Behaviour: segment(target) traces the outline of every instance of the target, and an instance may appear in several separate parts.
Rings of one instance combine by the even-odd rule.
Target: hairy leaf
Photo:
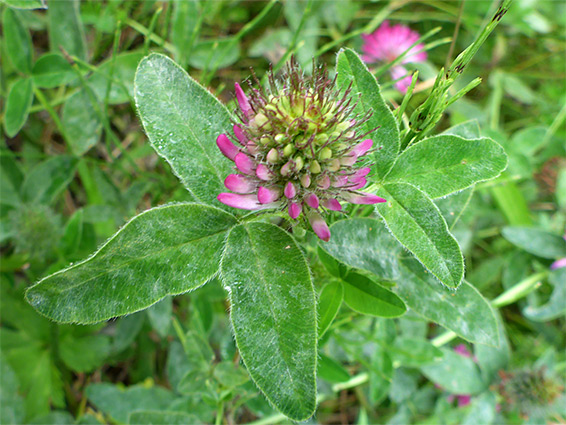
[[[253,380],[271,402],[283,413],[294,420],[301,421],[313,415],[316,403],[316,384],[317,332],[315,295],[306,261],[297,245],[289,234],[277,227],[266,223],[254,222],[234,227],[229,234],[221,267],[222,278],[231,298],[231,316],[236,342],[243,360]]]
[[[407,309],[403,301],[394,293],[389,290],[384,288],[367,277],[355,272],[350,272],[344,279],[344,300],[349,307],[360,313],[378,317],[397,317],[403,315]]]
[[[232,170],[230,161],[221,154],[215,142],[218,134],[230,132],[231,126],[231,118],[227,109],[213,96],[193,79],[171,59],[159,54],[152,54],[141,60],[136,74],[134,90],[137,108],[145,130],[155,150],[168,161],[177,176],[195,198],[202,203],[213,204],[222,208],[229,208],[217,201],[216,196],[225,190],[223,182],[225,178]]]
[[[25,78],[17,81],[10,89],[6,102],[4,117],[4,127],[8,137],[12,137],[16,135],[24,125],[26,123],[33,100],[33,84],[31,78]]]
[[[377,206],[377,210],[385,221],[387,226],[395,238],[402,244],[435,276],[445,285],[453,288],[458,287],[463,278],[464,272],[464,262],[458,243],[450,233],[444,219],[435,205],[426,195],[414,186],[404,183],[386,184],[378,193],[388,201]]]
[[[409,183],[426,193],[432,198],[438,198],[466,188],[476,183],[497,177],[507,167],[507,157],[503,148],[493,140],[485,138],[469,140],[453,135],[440,135],[426,139],[407,149],[400,155],[391,171],[387,177],[387,182],[402,182]]]
[[[330,226],[332,236],[328,243],[319,243],[320,248],[341,262],[351,267],[366,270],[383,279],[395,280],[399,275],[397,258],[402,248],[390,235],[382,223],[378,219],[364,218],[355,218],[336,222]]]
[[[148,210],[135,217],[102,246],[95,254],[86,260],[45,278],[27,291],[27,299],[39,312],[52,319],[61,322],[92,323],[144,309],[166,296],[183,293],[203,285],[217,273],[220,259],[220,255],[226,231],[236,223],[234,217],[216,208],[195,204],[172,204]]]
[[[401,269],[402,274],[395,289],[397,293],[407,304],[413,310],[427,319],[433,321],[454,332],[464,339],[476,343],[497,346],[499,339],[497,323],[493,310],[489,302],[471,285],[464,280],[457,291],[450,290],[437,284],[436,280],[415,260],[408,260],[403,262]]]
[[[399,130],[397,122],[381,95],[379,86],[375,78],[357,54],[352,49],[342,49],[338,55],[336,68],[337,74],[337,82],[344,90],[352,83],[352,97],[360,96],[356,111],[362,115],[368,112],[373,112],[370,118],[365,125],[365,130],[370,132],[367,137],[373,139],[375,152],[373,158],[375,162],[374,170],[381,179],[389,172],[394,163],[400,148]]]

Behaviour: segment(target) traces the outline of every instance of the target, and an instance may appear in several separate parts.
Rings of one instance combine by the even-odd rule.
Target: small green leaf
[[[86,396],[90,402],[116,422],[121,423],[128,423],[128,418],[131,413],[139,411],[165,411],[174,399],[173,393],[161,387],[148,387],[140,385],[132,386],[125,389],[109,383],[95,383],[88,386],[85,392]]]
[[[80,156],[84,154],[97,143],[101,135],[102,129],[102,121],[93,104],[93,100],[86,91],[88,88],[75,92],[64,104],[62,116],[62,122],[67,134],[74,154]]]
[[[226,231],[236,223],[234,217],[216,208],[193,204],[172,204],[148,210],[135,217],[113,236],[92,257],[43,279],[27,291],[27,299],[39,312],[58,322],[91,323],[134,312],[148,307],[167,295],[174,295],[189,291],[203,285],[217,273],[221,251]]]
[[[538,322],[543,322],[553,320],[562,317],[566,315],[566,303],[564,302],[566,298],[566,268],[562,267],[551,272],[549,279],[550,282],[553,286],[553,292],[548,300],[545,304],[538,306],[529,305],[523,309],[523,314],[529,319]]]
[[[333,383],[337,383],[346,381],[351,378],[349,374],[342,366],[342,365],[331,358],[321,353],[318,364],[318,375],[323,379],[329,382]]]
[[[157,424],[180,425],[184,425],[189,424],[194,425],[198,425],[202,423],[197,416],[183,412],[157,411],[141,410],[130,413],[128,423],[134,425],[150,425]]]
[[[207,40],[196,44],[188,59],[190,65],[197,69],[224,68],[233,64],[240,58],[240,50],[239,43],[234,44],[232,37],[227,39]]]
[[[14,137],[26,123],[33,100],[33,84],[31,78],[25,78],[17,81],[10,89],[6,102],[6,107],[4,117],[4,127],[8,137]]]
[[[65,365],[75,372],[91,372],[98,367],[102,366],[107,357],[110,353],[110,338],[106,335],[88,335],[80,337],[76,337],[69,332],[60,340],[59,349],[59,353]]]
[[[442,133],[444,135],[452,135],[461,137],[465,139],[479,139],[481,136],[479,124],[476,118],[471,120],[466,121],[449,128]]]
[[[171,324],[172,317],[173,313],[173,308],[172,303],[173,301],[171,297],[166,297],[149,308],[148,308],[147,312],[149,320],[154,330],[156,330],[159,335],[164,338],[168,335]]]
[[[403,301],[394,293],[376,283],[365,276],[351,271],[344,279],[344,302],[351,308],[359,313],[379,317],[398,317],[404,314],[407,310]]]
[[[376,405],[386,397],[390,388],[393,377],[393,372],[394,370],[391,358],[384,346],[378,345],[373,352],[371,359],[371,363],[369,371],[370,378],[369,393],[372,403]]]
[[[566,257],[566,240],[560,236],[540,229],[524,227],[505,227],[502,231],[503,235],[508,241],[531,254],[548,259],[554,259]]]
[[[37,87],[46,88],[52,88],[67,84],[78,77],[67,60],[59,54],[55,53],[47,53],[39,58],[33,66],[32,73],[34,83]]]
[[[391,238],[389,233],[379,220],[368,218],[356,218],[338,221],[330,226],[332,236],[329,242],[319,244],[320,248],[341,262],[351,267],[366,270],[383,279],[395,280],[399,275],[397,258],[402,249],[395,239]]]
[[[387,177],[387,182],[403,182],[411,184],[426,193],[432,198],[438,198],[464,189],[476,183],[497,177],[507,167],[507,157],[503,148],[493,140],[485,138],[469,140],[454,135],[440,135],[426,139],[407,149],[399,156],[394,166]]]
[[[395,183],[386,185],[377,193],[388,201],[377,206],[377,210],[385,221],[386,225],[396,239],[415,255],[415,256],[440,282],[449,287],[456,288],[463,279],[464,271],[464,262],[458,243],[450,233],[444,219],[435,205],[426,195],[414,186],[404,183]]]
[[[434,202],[440,211],[446,222],[449,229],[452,229],[455,225],[468,205],[474,193],[474,186],[469,188],[439,199],[435,199]]]
[[[400,149],[400,144],[398,124],[389,108],[381,95],[379,86],[375,78],[357,54],[352,49],[342,49],[338,55],[336,68],[337,74],[337,84],[345,90],[351,82],[353,99],[360,95],[356,111],[361,114],[372,112],[370,119],[365,124],[366,131],[372,131],[366,137],[373,139],[376,152],[374,156],[375,165],[374,169],[380,179],[385,177],[393,165]]]
[[[73,178],[78,162],[76,158],[64,155],[58,155],[38,164],[27,175],[22,186],[22,196],[25,201],[34,204],[51,204],[56,198],[69,184]]]
[[[214,369],[214,377],[224,386],[228,388],[233,388],[244,384],[249,381],[249,377],[244,368],[238,366],[231,361],[224,361],[217,364]]]
[[[134,97],[134,80],[137,67],[140,61],[144,56],[144,52],[139,51],[121,53],[108,59],[98,66],[97,71],[86,81],[101,102],[106,99],[110,75],[112,74],[112,82],[110,86],[110,91],[108,95],[108,100],[109,104],[119,104],[128,102]]]
[[[394,346],[390,348],[390,353],[393,357],[394,361],[405,367],[419,367],[436,363],[442,360],[443,355],[442,351],[429,342],[425,340],[406,338],[396,339]]]
[[[8,56],[17,70],[28,75],[31,71],[33,48],[30,34],[23,24],[18,14],[18,12],[7,7],[4,11],[2,19],[6,50]]]
[[[232,172],[232,163],[220,153],[215,142],[218,135],[231,132],[231,117],[227,109],[203,87],[194,80],[181,68],[170,59],[160,54],[151,54],[140,62],[135,80],[135,93],[136,105],[146,132],[155,150],[168,161],[177,176],[195,198],[200,202],[228,208],[216,200],[217,195],[225,190],[224,183],[225,177]]]
[[[46,5],[45,0],[0,0],[0,3],[3,3],[12,8],[19,9],[47,9]]]
[[[482,424],[489,425],[494,423],[497,415],[497,397],[495,393],[491,391],[487,391],[472,399],[471,406],[468,413],[462,422],[462,425],[473,425]]]
[[[69,0],[67,1],[50,1],[48,9],[48,27],[50,46],[52,52],[60,52],[60,46],[70,55],[74,55],[83,60],[87,60],[87,52],[86,41],[83,27],[80,16],[80,0]]]
[[[498,312],[495,313],[498,326],[499,338],[498,342],[496,346],[490,346],[483,344],[476,344],[474,347],[474,357],[481,371],[485,382],[490,383],[494,382],[498,376],[498,371],[502,370],[506,370],[511,359],[511,355],[509,343],[507,339],[506,332],[501,317]]]
[[[348,266],[340,262],[330,255],[319,245],[317,249],[318,257],[321,262],[325,268],[331,275],[335,277],[340,278],[344,277],[348,272]]]
[[[283,413],[294,420],[303,421],[314,413],[316,402],[316,383],[317,333],[315,295],[308,267],[303,255],[290,235],[276,226],[259,222],[253,222],[234,227],[229,234],[221,267],[221,276],[231,299],[231,316],[236,342],[245,365],[253,380],[271,402]]]
[[[482,378],[479,369],[472,359],[461,355],[450,349],[442,348],[443,360],[436,364],[422,367],[421,370],[427,378],[447,391],[454,394],[478,394],[486,388],[487,384]]]
[[[457,291],[450,290],[438,284],[434,278],[415,260],[408,260],[403,262],[401,269],[402,274],[395,291],[406,302],[410,309],[421,315],[429,320],[433,321],[454,332],[464,339],[476,343],[497,346],[499,339],[497,323],[491,304],[471,285],[464,280]]]
[[[318,337],[321,338],[330,326],[336,315],[342,303],[343,297],[343,289],[342,285],[339,281],[335,281],[324,286],[321,291],[318,302]]]

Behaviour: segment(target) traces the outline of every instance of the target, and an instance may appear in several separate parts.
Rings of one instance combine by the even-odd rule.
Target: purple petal
[[[262,204],[268,204],[277,201],[280,197],[280,192],[278,189],[274,188],[259,187],[258,191],[257,196],[258,201]]]
[[[311,181],[311,177],[307,174],[303,174],[300,179],[302,187],[308,188],[310,185]]]
[[[327,199],[323,201],[323,206],[328,209],[334,211],[339,211],[343,210],[341,205],[337,199],[331,198],[332,199]]]
[[[348,182],[348,177],[346,176],[339,176],[335,177],[332,183],[332,186],[336,188],[339,188],[345,186]]]
[[[330,186],[330,178],[326,175],[325,175],[320,178],[319,179],[318,183],[318,187],[323,190],[325,190],[329,188]]]
[[[234,161],[235,157],[239,152],[238,148],[233,144],[225,134],[220,134],[217,138],[216,142],[218,147],[223,154],[229,159]]]
[[[357,159],[358,158],[366,154],[369,149],[373,146],[373,141],[370,139],[366,139],[360,143],[355,146],[354,147],[349,153],[355,155]]]
[[[357,160],[357,156],[356,155],[352,153],[348,153],[340,158],[339,160],[341,165],[347,166],[351,166],[355,164]]]
[[[306,204],[312,208],[317,209],[319,206],[319,201],[318,197],[314,194],[310,194],[306,196]]]
[[[352,186],[349,186],[348,189],[353,190],[357,190],[362,188],[367,184],[367,180],[363,177],[362,177],[352,184]]]
[[[387,202],[386,200],[382,198],[372,194],[363,193],[365,194],[346,193],[343,196],[346,201],[355,204],[374,204],[378,203]]]
[[[289,208],[289,214],[292,219],[295,219],[301,214],[302,208],[301,204],[295,203],[290,203]]]
[[[240,194],[244,194],[251,193],[255,191],[256,185],[253,180],[240,174],[231,174],[227,176],[224,182],[226,188],[232,191]]]
[[[412,76],[408,74],[405,68],[401,66],[396,66],[391,69],[390,72],[393,80],[399,80],[395,83],[395,87],[402,93],[406,93],[408,88],[412,81]]]
[[[271,172],[267,166],[263,164],[259,164],[256,169],[256,175],[260,180],[267,181],[271,180],[273,176],[272,172]]]
[[[242,195],[244,194],[226,193],[221,193],[217,196],[217,200],[224,204],[238,209],[255,210],[264,208],[265,207],[257,202],[257,198],[255,194],[250,194]]]
[[[255,170],[254,169],[254,163],[252,159],[245,154],[243,153],[238,153],[235,157],[234,159],[236,166],[240,172],[241,172],[248,175],[253,175]]]
[[[557,260],[551,264],[550,269],[553,270],[560,268],[566,267],[566,257]]]
[[[239,125],[235,124],[234,123],[233,130],[233,131],[240,144],[245,146],[248,141],[248,139]]]
[[[235,88],[236,96],[239,106],[243,114],[248,118],[252,116],[253,112],[247,97],[243,91],[240,85],[236,82],[235,84]]]
[[[331,235],[328,226],[325,221],[320,214],[314,211],[310,211],[307,215],[310,224],[313,230],[318,237],[323,241],[328,242]]]
[[[296,189],[295,185],[291,182],[288,182],[285,187],[284,191],[284,195],[289,199],[290,199],[294,198],[297,192]]]
[[[371,169],[369,167],[365,167],[356,171],[353,175],[349,177],[349,182],[353,183],[357,182],[361,178],[365,177],[370,173]]]

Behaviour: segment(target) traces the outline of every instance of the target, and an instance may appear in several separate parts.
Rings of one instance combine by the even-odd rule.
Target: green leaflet
[[[17,81],[10,89],[6,102],[6,107],[4,117],[4,127],[8,137],[12,137],[16,135],[24,125],[26,123],[33,100],[33,81],[29,78],[24,78]]]
[[[377,194],[386,199],[386,203],[378,204],[376,208],[394,237],[402,244],[435,276],[446,286],[454,288],[458,287],[463,278],[464,272],[464,262],[458,243],[450,233],[444,219],[435,205],[426,195],[414,186],[404,183],[386,184]]]
[[[229,234],[221,266],[221,276],[231,298],[231,319],[238,348],[249,374],[268,399],[283,413],[294,420],[300,421],[312,416],[316,405],[316,370],[317,344],[316,301],[308,267],[301,251],[289,234],[277,227],[266,223],[252,222],[234,227]]]
[[[471,342],[494,346],[499,344],[498,326],[493,310],[490,304],[472,285],[465,281],[460,286],[457,291],[452,291],[438,284],[436,280],[415,260],[405,260],[400,268],[402,274],[395,289],[397,293],[407,304],[410,308],[427,319],[433,321],[454,332],[463,338]]]
[[[67,60],[62,55],[55,53],[47,53],[38,59],[33,66],[32,73],[34,83],[37,87],[46,88],[54,88],[68,83],[77,78],[76,74]]]
[[[374,170],[380,178],[385,177],[393,165],[400,148],[400,136],[397,122],[381,95],[379,86],[375,78],[357,54],[352,49],[342,49],[338,55],[336,68],[338,85],[345,89],[352,83],[352,96],[355,100],[356,96],[360,94],[359,103],[355,111],[363,115],[371,110],[372,115],[365,125],[366,131],[372,131],[366,136],[373,139],[376,152],[373,157],[375,164]]]
[[[65,155],[58,155],[38,164],[27,174],[22,186],[22,197],[25,202],[49,204],[53,202],[60,193],[65,190],[73,178],[78,162],[76,158]]]
[[[17,11],[7,8],[3,12],[2,22],[4,31],[6,52],[8,56],[17,70],[26,74],[29,74],[31,70],[33,49],[30,33],[23,24]]]
[[[321,291],[318,302],[318,331],[319,339],[327,331],[335,317],[342,303],[343,297],[343,287],[340,281],[334,281],[324,286]]]
[[[344,300],[347,305],[354,310],[360,313],[378,317],[398,317],[404,314],[407,310],[403,301],[394,293],[389,290],[384,288],[365,276],[351,271],[344,279]]]
[[[466,188],[476,183],[497,177],[507,167],[507,157],[503,148],[493,140],[485,138],[468,140],[455,135],[440,135],[426,139],[407,149],[399,156],[395,164],[386,178],[387,182],[402,182],[411,184],[426,193],[432,198],[438,198]]]
[[[54,52],[60,52],[60,46],[70,55],[74,55],[83,60],[87,60],[87,48],[84,30],[80,16],[80,1],[76,0],[70,0],[68,1],[53,1],[49,3],[47,13],[49,20],[49,37],[51,50]]]
[[[226,189],[223,183],[226,176],[232,172],[231,162],[222,155],[215,142],[218,135],[229,132],[231,128],[231,118],[227,109],[203,87],[194,80],[172,60],[160,54],[152,54],[141,60],[136,74],[134,91],[137,108],[145,130],[155,150],[167,160],[181,181],[199,202],[216,205],[224,209],[230,208],[218,202],[215,197]]]
[[[393,280],[399,277],[398,261],[397,257],[401,251],[399,244],[392,238],[379,220],[368,218],[355,218],[336,222],[330,226],[332,236],[328,243],[319,243],[319,248],[339,261],[351,267],[366,270],[381,278]]]
[[[483,391],[488,385],[483,379],[479,369],[472,359],[461,355],[448,348],[442,348],[443,357],[441,362],[435,364],[422,367],[421,370],[429,379],[449,392],[455,394],[477,394]]]
[[[515,226],[509,226],[502,229],[503,235],[508,241],[531,254],[548,259],[554,259],[566,257],[566,241],[560,236],[541,229]]]
[[[82,156],[99,141],[102,130],[102,123],[100,115],[97,113],[91,97],[87,91],[91,88],[84,88],[71,96],[64,104],[62,115],[62,123],[67,133],[70,146],[76,156]]]
[[[28,300],[39,312],[58,322],[91,323],[134,312],[148,307],[167,295],[175,295],[197,288],[205,283],[217,273],[225,232],[236,223],[234,217],[214,207],[192,204],[172,204],[148,210],[135,217],[102,246],[92,257],[47,277],[28,290],[26,296]]]

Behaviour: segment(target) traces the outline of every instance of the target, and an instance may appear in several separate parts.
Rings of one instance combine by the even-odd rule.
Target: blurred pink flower
[[[364,41],[362,48],[363,54],[362,59],[368,63],[374,63],[378,62],[387,63],[391,62],[408,50],[409,50],[402,60],[400,64],[391,68],[390,73],[394,80],[401,79],[395,83],[395,87],[404,94],[411,83],[411,77],[405,68],[401,64],[424,62],[427,58],[427,54],[423,50],[425,46],[421,43],[411,47],[420,37],[419,33],[404,25],[398,24],[391,26],[388,21],[384,21],[378,29],[370,34],[363,34],[362,37]]]

